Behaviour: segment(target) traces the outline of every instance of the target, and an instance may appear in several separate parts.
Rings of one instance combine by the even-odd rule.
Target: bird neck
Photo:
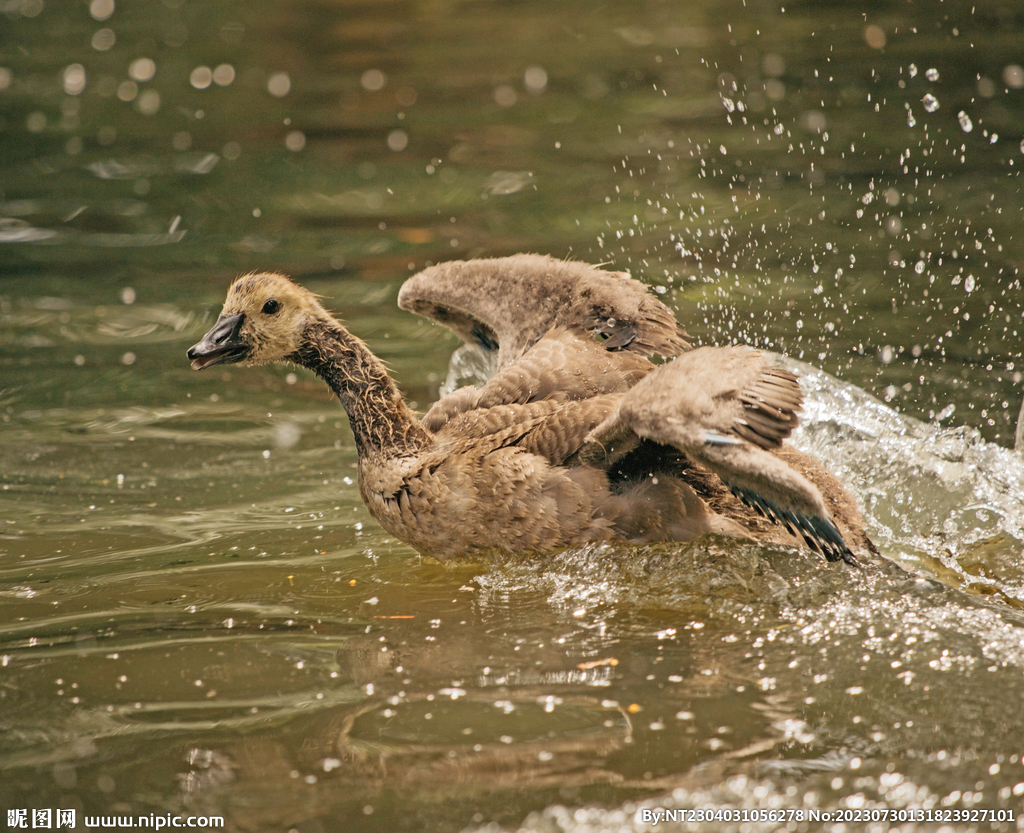
[[[379,454],[387,456],[415,453],[429,443],[429,436],[403,398],[381,362],[364,343],[332,319],[328,321],[315,321],[307,330],[303,345],[292,358],[297,363],[311,370],[328,384],[346,410],[359,453]]]

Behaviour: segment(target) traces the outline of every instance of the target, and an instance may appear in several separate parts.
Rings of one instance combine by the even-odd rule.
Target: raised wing
[[[778,449],[797,424],[802,397],[796,375],[774,365],[758,351],[747,347],[697,348],[656,369],[624,395],[615,411],[588,436],[580,452],[580,461],[603,468],[633,448],[643,438],[674,447],[718,475],[722,482],[744,503],[803,537],[808,545],[823,552],[829,560],[857,561],[837,528],[817,486],[769,450]]]
[[[522,254],[509,257],[444,263],[426,269],[406,281],[399,294],[398,306],[447,326],[463,340],[497,353],[499,370],[515,361],[556,326],[575,332],[579,338],[603,338],[606,351],[628,351],[647,357],[658,354],[671,358],[689,348],[672,312],[639,282],[622,273],[609,272],[584,263],[563,261],[547,256]]]

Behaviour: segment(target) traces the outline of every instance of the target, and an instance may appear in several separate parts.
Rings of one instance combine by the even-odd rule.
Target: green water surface
[[[1004,809],[1017,821],[957,822],[963,828],[1018,830],[1024,822],[1024,572],[1024,466],[1010,452],[1023,393],[1024,6],[1000,0],[879,2],[524,2],[11,0],[0,12],[0,810],[66,808],[85,815],[216,815],[233,831],[642,830],[642,807]],[[878,399],[857,405],[836,382],[822,382],[806,443],[849,482],[885,555],[915,572],[882,565],[857,575],[808,554],[721,540],[635,551],[584,549],[549,557],[441,566],[387,536],[366,513],[355,486],[355,448],[343,413],[316,378],[292,368],[190,370],[184,352],[211,326],[231,277],[252,269],[282,270],[311,288],[382,358],[419,409],[436,399],[456,338],[395,308],[402,280],[432,262],[522,251],[568,256],[629,270],[661,292],[697,343],[750,343],[793,356]],[[699,829],[741,829],[723,820]]]

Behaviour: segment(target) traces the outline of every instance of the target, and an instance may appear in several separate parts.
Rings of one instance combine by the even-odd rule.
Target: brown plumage
[[[557,326],[585,337],[589,334],[606,340],[607,350],[624,350],[648,357],[657,354],[669,357],[689,347],[672,313],[649,292],[646,287],[623,273],[609,272],[586,264],[539,255],[520,254],[512,257],[449,262],[430,267],[407,280],[399,293],[398,306],[443,324],[469,343],[498,351],[498,370],[519,359],[522,354]]]
[[[849,494],[816,462],[783,444],[795,426],[802,399],[797,378],[749,347],[702,348],[690,351],[670,311],[640,284],[625,275],[544,257],[524,256],[444,264],[413,276],[401,290],[399,305],[444,323],[465,339],[497,354],[497,374],[481,388],[461,388],[438,402],[422,420],[408,408],[380,361],[320,305],[315,296],[278,274],[243,275],[231,287],[218,323],[188,354],[196,370],[217,363],[293,362],[312,370],[327,383],[346,409],[357,445],[360,494],[372,515],[389,531],[421,552],[443,560],[488,551],[543,551],[588,541],[686,541],[712,530],[795,544],[800,539],[830,558],[856,563],[850,547],[871,548]],[[675,359],[657,367],[649,359],[654,353]]]

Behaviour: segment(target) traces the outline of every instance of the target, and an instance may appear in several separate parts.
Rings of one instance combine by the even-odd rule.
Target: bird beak
[[[246,358],[251,348],[241,337],[241,328],[244,321],[244,314],[239,313],[230,315],[221,315],[212,329],[204,336],[202,340],[189,349],[187,354],[193,369],[199,370],[212,365],[223,363],[236,363]]]

